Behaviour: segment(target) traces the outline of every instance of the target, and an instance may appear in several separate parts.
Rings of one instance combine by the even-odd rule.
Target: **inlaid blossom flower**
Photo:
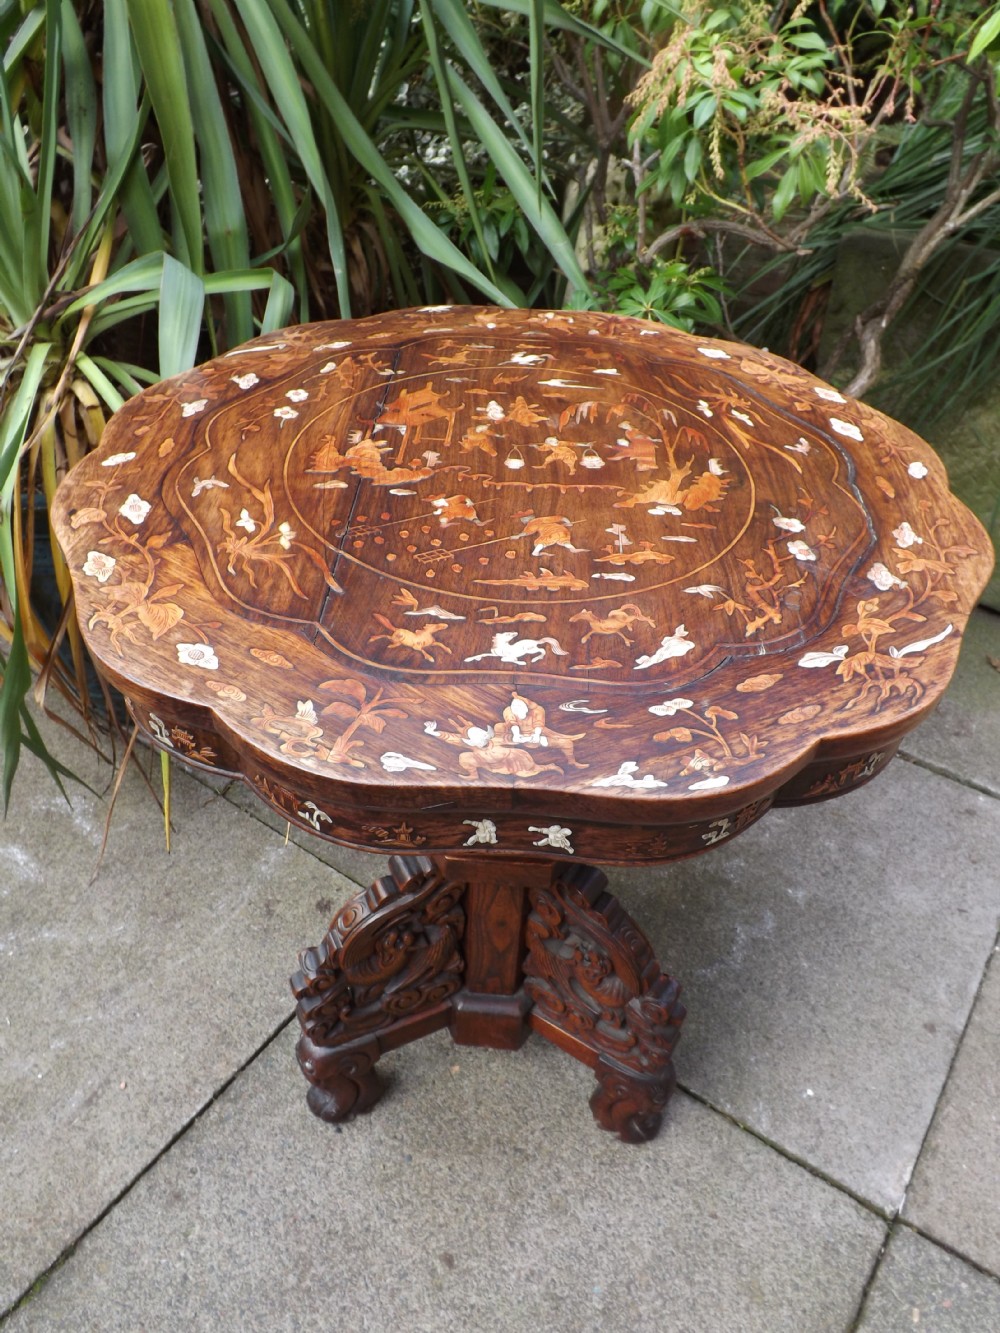
[[[885,592],[894,587],[903,588],[907,586],[904,581],[892,573],[883,562],[875,562],[867,572],[866,576],[880,591]]]
[[[800,436],[794,444],[787,445],[783,446],[786,450],[799,453],[807,456],[811,452],[811,447],[809,443],[804,437]]]
[[[797,560],[801,562],[814,562],[818,559],[815,550],[808,545],[805,541],[799,540],[794,540],[787,543],[787,548],[790,554]]]
[[[108,581],[117,563],[115,558],[103,552],[97,551],[89,551],[85,562],[82,567],[82,571],[85,575],[96,578],[102,584]]]
[[[324,375],[329,374],[336,370],[337,366],[336,362],[331,360],[324,364],[320,369],[319,373]]]
[[[923,538],[918,535],[907,521],[903,521],[892,533],[899,547],[903,548],[907,548],[915,544],[923,544]]]
[[[259,377],[253,372],[248,372],[241,375],[232,375],[231,380],[242,390],[247,390],[251,388],[259,382]]]
[[[297,410],[286,405],[275,408],[273,414],[279,421],[290,420],[297,418],[299,414]]]
[[[696,405],[697,409],[707,420],[714,416],[714,412],[709,406],[706,400],[702,398],[698,400]]]
[[[296,708],[296,718],[301,719],[316,725],[318,720],[314,704],[310,699],[303,701],[297,701]]]
[[[102,461],[102,466],[109,467],[126,463],[133,460],[136,456],[135,451],[129,452],[122,452],[111,455],[106,459]]]
[[[309,396],[309,392],[301,388],[297,388],[288,391],[285,396],[292,402],[301,402],[307,400]]]
[[[848,401],[842,394],[835,390],[824,386],[813,386],[813,390],[816,395],[824,400],[840,404],[844,404]]]
[[[119,513],[130,520],[136,526],[141,525],[152,508],[151,504],[143,499],[137,493],[131,493],[119,509]]]
[[[192,666],[208,670],[216,670],[219,666],[218,659],[211,645],[207,643],[196,643],[190,644],[178,643],[176,647],[179,662],[183,665]]]
[[[255,532],[257,525],[249,514],[245,507],[241,509],[239,518],[236,521],[236,526],[244,529],[251,534]]]
[[[749,415],[734,408],[731,411],[731,415],[735,418],[741,421],[752,428],[755,426],[755,423]]]
[[[853,423],[845,421],[839,418],[831,417],[829,420],[832,428],[835,432],[858,442],[862,442],[864,437],[858,426]]]
[[[926,465],[919,461],[910,463],[907,469],[908,474],[915,479],[923,479],[928,473],[928,469]]]
[[[182,416],[187,418],[200,413],[207,407],[207,399],[202,398],[182,405]]]
[[[805,530],[805,525],[801,520],[791,517],[785,517],[778,512],[772,520],[775,526],[784,531],[795,533],[799,533]]]
[[[678,697],[650,707],[648,711],[657,716],[667,716],[672,717],[676,715],[678,711],[693,708],[693,701],[680,697]]]
[[[719,348],[699,346],[697,349],[699,353],[709,359],[726,360],[731,359],[728,353]]]
[[[278,531],[279,535],[278,540],[281,547],[286,550],[290,549],[291,543],[295,538],[296,534],[287,521],[279,524]]]

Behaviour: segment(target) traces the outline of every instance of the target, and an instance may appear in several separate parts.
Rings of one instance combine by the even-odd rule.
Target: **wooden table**
[[[382,1091],[374,1066],[382,1052],[448,1025],[456,1042],[514,1049],[534,1030],[596,1070],[595,1118],[629,1142],[654,1136],[674,1082],[671,1054],[684,1015],[677,988],[591,862],[637,865],[677,860],[725,842],[777,805],[807,802],[852,790],[878,773],[943,691],[958,654],[961,630],[992,565],[986,533],[954,498],[933,452],[907,430],[778,358],[732,343],[694,338],[635,320],[591,314],[438,307],[284,331],[258,340],[131,400],[60,489],[54,511],[88,645],[148,739],[185,762],[239,776],[287,820],[337,842],[393,854],[391,873],[345,904],[292,980],[303,1032],[298,1051],[313,1111],[334,1122],[371,1107]]]

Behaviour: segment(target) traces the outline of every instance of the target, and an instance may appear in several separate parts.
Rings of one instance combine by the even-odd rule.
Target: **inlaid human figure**
[[[515,777],[531,777],[546,771],[563,772],[557,763],[537,763],[529,749],[498,736],[493,726],[469,726],[464,733],[438,730],[436,722],[429,721],[424,724],[425,733],[460,749],[458,765],[463,777],[475,781],[482,770],[490,774]]]
[[[506,412],[500,403],[494,399],[490,399],[485,407],[476,407],[473,412],[474,417],[483,418],[478,424],[472,426],[465,431],[460,440],[460,452],[467,453],[479,450],[491,457],[497,457],[497,445],[503,437],[499,427],[506,419]]]
[[[571,538],[572,521],[567,517],[559,515],[536,516],[530,514],[521,518],[524,528],[524,535],[536,538],[531,554],[537,556],[550,547],[559,547],[573,553],[585,553],[586,549],[573,546]]]
[[[326,436],[310,461],[309,472],[334,473],[348,468],[353,475],[371,481],[377,485],[394,485],[404,482],[422,481],[433,475],[434,467],[429,461],[424,465],[398,466],[390,468],[385,465],[382,455],[390,450],[390,446],[381,444],[359,431],[350,431],[347,438],[351,445],[342,453],[335,437]]]
[[[496,733],[502,740],[510,739],[516,745],[539,746],[557,751],[571,767],[583,769],[589,766],[576,760],[573,743],[584,739],[586,733],[567,734],[556,731],[547,725],[545,708],[514,691],[510,702],[503,711],[501,723],[497,724]]]
[[[623,434],[616,440],[616,447],[622,451],[619,457],[628,459],[635,462],[638,471],[652,471],[657,469],[657,441],[652,437],[627,421],[622,421],[619,426]]]
[[[442,527],[447,527],[450,523],[460,520],[468,521],[482,527],[483,521],[479,518],[475,505],[468,495],[462,494],[449,496],[441,495],[429,497],[434,516],[438,519]]]
[[[571,476],[575,474],[579,461],[578,447],[568,441],[562,440],[555,436],[548,436],[543,443],[531,446],[546,453],[544,460],[539,466],[547,468],[551,466],[561,467],[565,466]]]

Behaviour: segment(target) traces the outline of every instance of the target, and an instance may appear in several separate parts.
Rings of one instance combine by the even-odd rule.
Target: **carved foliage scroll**
[[[460,946],[466,920],[459,901],[467,886],[446,877],[427,857],[392,857],[389,874],[340,908],[321,944],[302,953],[300,970],[292,979],[292,990],[298,1002],[298,1015],[305,1035],[316,1047],[336,1047],[374,1033],[407,1016],[426,1011],[456,992],[461,986],[463,963]]]
[[[676,982],[661,972],[648,941],[614,897],[607,893],[605,875],[589,867],[569,866],[550,889],[532,891],[526,934],[525,986],[537,1012],[565,1031],[573,1034],[605,1060],[645,1078],[672,1080],[671,1057],[684,1015]]]

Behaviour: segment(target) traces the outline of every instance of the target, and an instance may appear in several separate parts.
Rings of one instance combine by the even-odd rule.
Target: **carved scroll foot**
[[[297,1050],[301,1070],[313,1085],[307,1097],[311,1110],[326,1121],[343,1121],[372,1107],[382,1095],[383,1085],[373,1067],[382,1053],[447,1025],[451,1010],[451,996],[461,987],[463,964],[460,946],[466,920],[459,901],[466,887],[425,857],[393,857],[389,864],[390,873],[348,901],[335,916],[321,945],[300,955],[300,968],[291,981],[302,1033]]]
[[[547,888],[531,890],[526,935],[525,989],[533,1002],[531,1027],[595,1069],[599,1083],[590,1103],[598,1124],[629,1143],[645,1142],[655,1136],[676,1081],[671,1057],[685,1015],[677,983],[660,969],[647,939],[613,896],[606,892],[606,876],[588,866],[566,865]]]
[[[384,1084],[373,1066],[380,1053],[377,1043],[371,1043],[365,1048],[324,1053],[313,1047],[304,1036],[298,1044],[297,1051],[300,1067],[312,1084],[307,1094],[307,1104],[314,1114],[330,1124],[348,1120],[374,1106],[384,1093]]]
[[[615,1134],[624,1142],[634,1144],[643,1143],[655,1138],[660,1129],[666,1105],[673,1092],[676,1081],[672,1065],[668,1065],[668,1075],[659,1079],[639,1077],[602,1060],[597,1067],[597,1087],[590,1099],[590,1106],[596,1121],[603,1128]]]

